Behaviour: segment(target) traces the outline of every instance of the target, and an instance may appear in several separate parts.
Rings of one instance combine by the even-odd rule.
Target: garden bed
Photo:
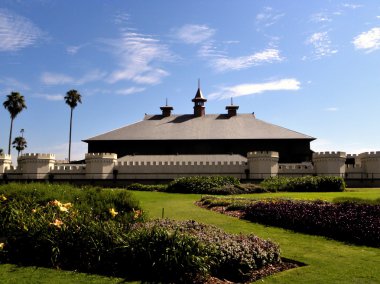
[[[367,246],[380,247],[380,205],[351,202],[332,203],[318,200],[314,201],[279,199],[249,200],[250,199],[219,198],[208,196],[201,199],[197,204],[202,207],[235,217],[268,225],[280,227],[309,234],[320,235],[339,240]]]
[[[121,277],[130,280],[190,283],[221,280],[240,282],[250,281],[274,272],[296,266],[281,259],[279,246],[271,241],[261,239],[253,235],[235,235],[226,233],[216,227],[192,221],[176,221],[163,219],[147,222],[144,212],[128,191],[122,190],[109,190],[89,187],[83,188],[75,188],[65,185],[26,184],[12,184],[0,186],[0,263],[10,263],[63,269]]]

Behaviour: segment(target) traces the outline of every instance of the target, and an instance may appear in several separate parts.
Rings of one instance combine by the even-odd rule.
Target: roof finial
[[[231,97],[231,107],[233,104],[233,97]]]
[[[166,98],[166,106],[168,106],[168,98]]]
[[[198,77],[198,89],[200,89],[200,79]]]

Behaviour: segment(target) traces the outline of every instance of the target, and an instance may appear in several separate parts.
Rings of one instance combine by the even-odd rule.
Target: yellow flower
[[[66,203],[62,204],[62,207],[66,207],[64,208],[68,209],[72,207],[72,203]]]
[[[56,220],[52,223],[49,224],[58,227],[56,228],[61,228],[61,227],[64,223],[60,220],[58,219],[54,219]]]
[[[59,207],[63,205],[62,204],[60,201],[56,200],[52,201],[50,201],[49,204],[50,205]]]
[[[68,209],[66,207],[62,206],[60,206],[59,209],[61,212],[68,212]]]
[[[1,195],[0,196],[0,203],[2,201],[6,201],[7,199],[5,195],[3,194]]]
[[[36,213],[38,211],[36,209],[32,209],[32,213]]]
[[[117,210],[116,212],[114,208],[110,208],[109,211],[109,212],[113,218],[118,214]]]
[[[0,243],[0,250],[3,250],[5,245],[4,243]]]

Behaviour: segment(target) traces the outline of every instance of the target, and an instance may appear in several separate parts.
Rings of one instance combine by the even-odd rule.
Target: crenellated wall
[[[313,153],[312,160],[314,164],[315,173],[319,175],[330,176],[344,176],[345,171],[346,153],[344,152],[320,152],[318,153]]]
[[[117,155],[112,153],[89,153],[85,155],[85,164],[76,165],[72,164],[57,164],[53,154],[23,154],[18,159],[18,165],[15,169],[11,163],[11,157],[4,154],[0,155],[0,178],[11,180],[36,180],[41,179],[60,180],[168,180],[184,176],[205,175],[225,175],[247,180],[258,180],[273,176],[294,176],[317,175],[342,176],[349,180],[369,181],[380,180],[380,152],[369,152],[358,155],[348,155],[344,152],[322,152],[313,154],[313,161],[296,164],[278,164],[279,156],[277,152],[267,151],[255,151],[247,153],[247,158],[240,155],[163,155],[127,156],[117,159]],[[351,161],[347,165],[346,161]]]
[[[249,174],[249,179],[264,179],[273,176],[277,176],[279,166],[278,162],[279,158],[279,153],[272,151],[254,151],[247,154]]]

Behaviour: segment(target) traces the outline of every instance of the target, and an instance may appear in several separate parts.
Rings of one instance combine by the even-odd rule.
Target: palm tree
[[[25,138],[21,136],[17,136],[19,137],[15,137],[14,141],[12,142],[13,148],[15,148],[18,152],[18,158],[21,152],[26,148],[27,148],[27,142]]]
[[[12,136],[13,122],[17,115],[25,108],[27,108],[25,102],[24,96],[17,92],[11,92],[11,94],[6,96],[8,98],[4,101],[3,106],[9,111],[11,119],[10,131],[9,138],[8,153],[10,156],[11,150],[11,144]]]
[[[69,142],[69,149],[68,158],[70,164],[71,158],[71,143],[72,123],[73,109],[77,106],[78,102],[81,103],[82,103],[81,99],[81,95],[74,89],[67,92],[65,98],[64,96],[65,102],[66,104],[70,106],[71,111],[70,116],[70,123]]]

